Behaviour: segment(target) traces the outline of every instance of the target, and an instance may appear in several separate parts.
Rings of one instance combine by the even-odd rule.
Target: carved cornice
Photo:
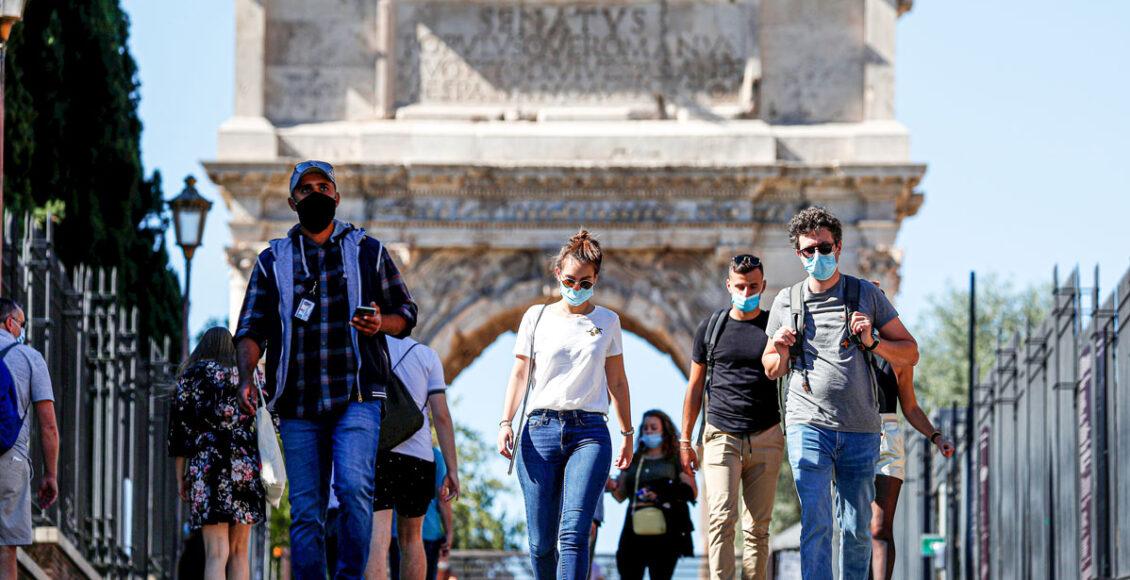
[[[416,195],[514,197],[515,193],[558,198],[564,193],[572,197],[604,198],[612,191],[619,197],[643,198],[677,194],[745,197],[762,188],[779,186],[852,187],[863,185],[915,187],[925,171],[925,165],[916,164],[814,165],[782,164],[755,166],[645,166],[536,165],[427,164],[335,164],[340,189],[374,195],[407,190]],[[211,162],[204,164],[210,178],[233,196],[285,195],[292,164],[288,162],[260,163]]]

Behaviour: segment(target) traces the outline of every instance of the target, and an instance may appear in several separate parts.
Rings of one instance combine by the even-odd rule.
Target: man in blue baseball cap
[[[237,347],[242,405],[251,413],[259,403],[254,373],[265,350],[267,373],[264,393],[270,407],[278,415],[289,480],[291,555],[295,579],[326,578],[325,517],[331,483],[340,505],[337,568],[329,571],[332,578],[361,578],[366,566],[371,535],[375,463],[380,432],[382,404],[391,373],[384,336],[407,337],[417,321],[417,307],[384,245],[353,225],[334,219],[340,198],[334,168],[329,163],[311,160],[296,164],[290,179],[289,207],[297,213],[298,222],[284,238],[272,240],[252,270],[235,337]]]

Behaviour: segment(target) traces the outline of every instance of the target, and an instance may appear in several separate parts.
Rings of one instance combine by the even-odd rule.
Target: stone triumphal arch
[[[901,255],[894,240],[903,219],[915,214],[923,198],[915,189],[926,167],[909,161],[909,131],[894,119],[894,44],[897,19],[909,6],[909,0],[471,0],[237,0],[236,114],[219,128],[218,158],[206,165],[232,213],[231,285],[233,320],[257,252],[296,221],[285,201],[290,166],[301,158],[325,159],[335,164],[343,197],[338,216],[362,226],[391,247],[422,310],[416,335],[440,352],[450,381],[501,333],[515,328],[524,309],[554,293],[547,265],[555,248],[581,225],[596,232],[608,251],[599,300],[621,313],[625,328],[640,335],[686,368],[696,321],[728,301],[720,285],[725,263],[733,253],[752,251],[764,257],[772,293],[801,275],[782,225],[799,206],[825,204],[845,220],[845,269],[879,280],[897,292]]]

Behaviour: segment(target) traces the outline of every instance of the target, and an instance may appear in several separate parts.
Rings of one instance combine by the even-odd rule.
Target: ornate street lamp
[[[182,249],[185,260],[185,288],[183,298],[182,327],[182,360],[187,360],[189,344],[189,326],[188,321],[191,272],[191,263],[195,250],[202,244],[205,222],[213,203],[200,196],[195,187],[196,179],[190,175],[185,178],[185,187],[179,195],[167,203],[172,211],[177,245]]]
[[[2,263],[3,245],[3,142],[4,131],[3,122],[5,114],[4,105],[5,95],[4,91],[5,63],[8,39],[12,28],[22,17],[26,0],[0,0],[0,263]]]

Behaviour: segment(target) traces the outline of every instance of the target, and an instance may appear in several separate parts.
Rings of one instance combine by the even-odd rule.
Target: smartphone
[[[366,316],[376,316],[376,309],[372,307],[368,306],[357,306],[353,313],[353,318],[362,318]]]

